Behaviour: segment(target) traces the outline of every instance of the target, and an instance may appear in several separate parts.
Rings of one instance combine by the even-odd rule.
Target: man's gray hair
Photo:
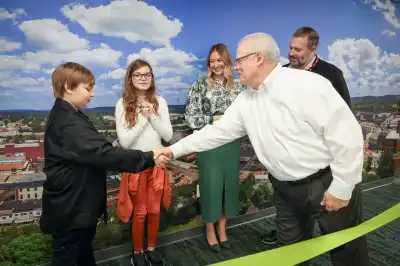
[[[247,41],[249,46],[249,51],[247,52],[259,52],[263,53],[265,60],[272,64],[276,64],[280,62],[280,52],[277,44],[273,38],[269,35],[265,33],[259,32],[257,33],[249,34],[244,37],[239,41],[238,46],[239,46],[245,41]]]

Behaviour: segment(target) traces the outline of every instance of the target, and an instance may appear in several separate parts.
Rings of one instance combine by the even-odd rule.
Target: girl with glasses
[[[117,102],[115,112],[118,141],[123,148],[150,151],[162,147],[161,139],[167,142],[171,140],[173,132],[170,120],[167,102],[160,96],[156,92],[153,71],[149,63],[143,60],[139,59],[132,62],[129,66],[126,73],[122,98]],[[117,206],[117,214],[122,221],[127,222],[133,213],[133,219],[132,226],[133,252],[130,263],[135,266],[162,265],[162,259],[155,249],[160,220],[160,208],[161,202],[167,210],[171,201],[171,190],[168,172],[164,164],[160,167],[156,167],[143,171],[138,174],[123,173]],[[144,223],[146,216],[148,217],[148,246],[145,251],[143,247]]]

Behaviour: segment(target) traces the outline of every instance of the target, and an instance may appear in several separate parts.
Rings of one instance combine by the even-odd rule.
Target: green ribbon
[[[235,266],[268,265],[278,265],[283,266],[288,265],[292,266],[308,260],[320,255],[342,245],[364,235],[397,219],[400,217],[400,203],[397,203],[396,205],[380,214],[357,226],[326,235],[290,245],[277,248],[263,252],[217,263],[211,265],[220,266]]]

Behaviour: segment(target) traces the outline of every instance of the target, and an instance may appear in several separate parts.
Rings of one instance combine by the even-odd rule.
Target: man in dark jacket
[[[319,42],[319,35],[312,27],[301,27],[294,33],[290,44],[289,59],[289,63],[283,66],[310,71],[319,74],[329,80],[350,108],[351,106],[349,91],[345,80],[342,71],[334,65],[327,62],[318,57],[317,53],[317,49]]]
[[[319,35],[312,27],[302,27],[297,29],[292,38],[289,49],[289,63],[283,66],[313,72],[319,74],[329,80],[333,86],[350,108],[351,108],[351,103],[349,91],[345,80],[342,71],[334,65],[322,60],[317,54],[317,49],[319,42]],[[276,230],[273,230],[259,238],[264,243],[269,244],[273,244],[277,243],[277,237]]]
[[[52,266],[83,265],[89,266],[96,265],[93,252],[92,243],[95,236],[98,219],[103,213],[105,223],[107,219],[106,202],[106,170],[113,170],[136,173],[167,161],[162,158],[154,158],[153,152],[144,152],[137,150],[125,150],[119,147],[115,147],[100,134],[89,119],[81,110],[86,107],[94,95],[94,77],[91,71],[83,66],[76,63],[65,63],[56,68],[52,75],[53,91],[56,99],[47,121],[44,142],[45,161],[44,170],[46,180],[43,185],[42,208],[40,227],[43,233],[51,234],[53,239],[53,259]]]

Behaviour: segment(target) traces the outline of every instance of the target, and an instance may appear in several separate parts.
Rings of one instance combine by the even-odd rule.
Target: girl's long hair
[[[125,110],[125,118],[129,127],[135,126],[139,112],[139,96],[138,89],[134,85],[132,80],[132,76],[134,72],[140,68],[145,66],[149,67],[150,71],[152,75],[151,85],[147,91],[146,98],[147,101],[152,104],[155,112],[158,116],[158,109],[159,105],[158,101],[156,97],[156,93],[154,77],[153,71],[151,65],[147,62],[141,59],[137,59],[130,64],[127,69],[125,77],[123,95],[123,103]]]
[[[207,78],[208,82],[210,85],[210,89],[212,89],[215,81],[212,71],[210,68],[210,58],[212,53],[214,52],[218,52],[225,65],[223,75],[225,79],[224,84],[228,90],[230,96],[234,88],[234,81],[233,68],[232,59],[228,49],[226,45],[222,43],[219,43],[212,46],[209,51],[207,59],[207,67],[208,65]]]

